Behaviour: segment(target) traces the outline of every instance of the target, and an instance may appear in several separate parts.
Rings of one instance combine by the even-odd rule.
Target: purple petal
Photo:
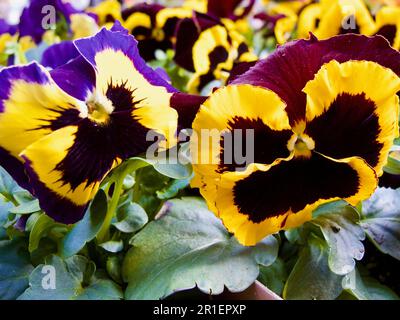
[[[41,64],[46,67],[50,67],[50,68],[54,69],[65,64],[78,57],[79,53],[72,41],[65,41],[60,43],[52,45],[52,46],[45,50],[43,54]]]
[[[178,91],[156,73],[153,69],[147,66],[145,62],[140,55],[138,49],[138,43],[132,36],[126,35],[120,32],[113,32],[103,28],[98,34],[90,38],[75,40],[75,45],[83,57],[97,70],[97,67],[95,59],[96,55],[104,51],[109,50],[117,52],[121,52],[130,59],[135,69],[153,86],[162,86],[167,88],[168,92],[174,92]]]
[[[89,94],[94,91],[96,81],[96,77],[95,72],[93,68],[83,57],[80,56],[72,61],[55,69],[50,72],[51,76],[58,86],[70,95],[78,99],[78,100],[85,101],[88,95]]]

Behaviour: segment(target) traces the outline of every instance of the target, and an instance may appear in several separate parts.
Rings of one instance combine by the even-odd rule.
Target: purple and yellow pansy
[[[164,138],[170,146],[174,144],[178,121],[177,111],[171,107],[171,100],[178,104],[182,100],[176,90],[146,64],[139,54],[136,40],[117,24],[111,31],[103,29],[93,37],[73,41],[76,57],[64,58],[65,65],[58,61],[52,61],[53,70],[49,71],[44,67],[35,62],[28,65],[8,67],[0,71],[0,164],[23,186],[32,192],[38,199],[43,210],[57,221],[69,224],[81,220],[88,205],[98,190],[102,181],[109,172],[127,158],[143,154],[153,141],[147,141],[146,136],[151,129]]]
[[[192,154],[194,158],[196,176],[191,185],[199,189],[210,207],[243,245],[254,245],[266,236],[284,229],[295,228],[312,218],[312,213],[319,205],[336,200],[343,199],[353,206],[370,197],[377,187],[394,140],[399,134],[399,98],[397,94],[400,90],[400,53],[394,50],[383,37],[369,37],[357,35],[343,35],[320,41],[313,37],[308,40],[298,40],[278,48],[274,53],[234,79],[230,84],[215,91],[202,106],[193,123],[193,128],[199,136],[204,129],[219,132],[232,132],[237,129],[254,131],[254,162],[243,168],[237,163],[226,163],[224,138],[215,144],[198,145],[192,142]],[[210,163],[201,162],[203,155],[214,158]]]

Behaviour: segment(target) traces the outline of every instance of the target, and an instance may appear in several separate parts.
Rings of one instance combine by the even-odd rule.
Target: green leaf
[[[116,253],[121,252],[124,248],[124,244],[122,240],[116,241],[112,240],[114,241],[108,241],[99,245],[101,247],[105,250],[112,253]]]
[[[89,209],[84,218],[73,227],[70,232],[67,233],[63,240],[61,244],[61,255],[66,258],[74,255],[80,251],[84,247],[86,243],[94,239],[100,230],[103,224],[107,211],[107,199],[106,195],[103,190],[100,190],[93,201]]]
[[[0,300],[9,300],[16,299],[29,285],[28,279],[29,275],[33,269],[33,267],[30,263],[29,254],[26,246],[26,242],[21,237],[13,240],[6,240],[0,241]]]
[[[190,185],[190,180],[192,179],[186,179],[182,180],[172,180],[167,187],[166,187],[161,190],[156,192],[158,198],[162,200],[166,200],[171,199],[177,196],[180,191],[186,188]]]
[[[12,177],[8,174],[6,170],[0,166],[0,193],[6,200],[11,201],[14,199],[13,194],[17,192],[22,191],[23,189],[19,187]]]
[[[167,164],[155,163],[154,166],[155,170],[156,170],[161,174],[170,178],[180,180],[187,179],[192,176],[193,173],[191,165],[173,164]]]
[[[0,227],[4,226],[7,221],[8,221],[9,213],[9,211],[12,207],[13,209],[13,204],[9,202],[6,202],[5,199],[0,197]]]
[[[332,271],[339,275],[345,275],[351,272],[354,268],[356,263],[355,260],[360,260],[363,258],[365,250],[362,241],[365,240],[365,232],[357,223],[359,220],[359,216],[356,210],[352,207],[342,202],[336,202],[325,207],[325,213],[321,212],[316,219],[311,222],[320,227],[324,237],[329,247],[329,266]]]
[[[41,239],[46,236],[51,229],[57,226],[57,225],[53,219],[44,214],[41,214],[38,218],[33,226],[29,236],[29,252],[32,252],[38,248]]]
[[[34,201],[35,199],[28,191],[24,190],[20,190],[13,193],[14,198],[19,204],[23,204],[25,203]]]
[[[343,287],[347,292],[351,294],[359,300],[399,300],[399,297],[389,288],[381,284],[376,280],[370,277],[362,277],[357,269],[355,269],[343,279]]]
[[[132,233],[136,232],[142,228],[147,224],[148,220],[148,216],[144,209],[139,205],[133,202],[125,204],[118,209],[117,217],[119,221],[112,224],[120,231],[124,233]]]
[[[114,282],[99,275],[93,275],[95,268],[93,263],[89,261],[84,257],[78,256],[71,257],[64,261],[58,256],[52,255],[46,259],[46,264],[39,265],[32,273],[29,279],[30,287],[18,298],[21,300],[117,300],[122,299],[123,295],[121,289]],[[54,278],[52,279],[52,270],[54,270]]]
[[[299,258],[286,282],[283,295],[285,299],[292,300],[332,300],[337,298],[342,291],[342,277],[332,272],[329,267],[328,262],[328,246],[324,240],[311,235],[309,239],[309,244],[301,252]]]
[[[213,213],[208,210],[204,201],[196,198],[185,198],[166,202],[156,220],[150,223],[130,241],[133,246],[126,255],[123,265],[123,278],[129,284],[125,294],[127,299],[159,299],[164,298],[177,291],[198,287],[203,293],[219,294],[223,292],[225,287],[232,292],[239,292],[245,290],[257,279],[259,272],[259,265],[270,265],[276,260],[278,245],[277,240],[272,236],[265,239],[254,247],[243,247],[229,234],[220,221]]]
[[[31,201],[23,203],[18,206],[14,208],[10,209],[10,213],[17,214],[29,214],[41,211],[41,209],[39,205],[39,201],[36,199]]]
[[[121,266],[121,260],[118,256],[112,255],[114,256],[109,256],[107,259],[106,266],[107,272],[112,279],[116,282],[118,283],[122,283]]]
[[[286,270],[284,262],[279,257],[273,264],[267,267],[263,266],[260,266],[260,274],[258,280],[271,290],[280,296],[282,295],[285,283],[288,276]]]
[[[181,160],[181,156],[185,151],[184,147],[182,150],[179,146],[177,146],[165,152],[158,154],[158,159],[152,159],[147,161],[152,161],[154,169],[164,176],[174,179],[178,180],[189,179],[193,173],[193,169],[191,163],[187,160],[187,164],[183,164]]]
[[[365,218],[361,221],[361,225],[364,229],[368,236],[378,249],[384,253],[390,255],[400,261],[400,189],[396,190],[391,189],[379,188],[376,192],[370,199],[363,204],[363,214]]]
[[[385,167],[384,166],[384,171],[389,174],[396,175],[400,175],[400,152],[398,151],[393,151],[395,152],[391,152],[388,158],[388,161]]]

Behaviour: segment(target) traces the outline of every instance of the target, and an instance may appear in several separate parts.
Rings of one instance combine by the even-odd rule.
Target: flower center
[[[110,115],[114,110],[112,102],[106,97],[102,94],[96,92],[86,103],[88,112],[87,117],[91,120],[98,123],[103,124],[107,123],[110,119]]]
[[[315,143],[313,139],[307,135],[305,134],[297,134],[295,133],[289,141],[288,143],[288,147],[289,151],[294,152],[295,157],[302,157],[309,158],[312,156],[312,152],[315,148]]]

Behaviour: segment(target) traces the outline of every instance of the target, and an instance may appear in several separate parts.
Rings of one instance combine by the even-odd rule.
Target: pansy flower
[[[385,6],[380,9],[376,15],[376,34],[384,36],[391,44],[395,49],[400,50],[400,7],[395,7]]]
[[[100,26],[104,26],[108,29],[112,27],[115,21],[121,21],[122,19],[121,12],[122,10],[120,2],[116,0],[107,0],[100,2],[97,6],[88,8],[86,11],[92,13],[96,15]]]
[[[321,15],[318,27],[315,31],[316,36],[321,39],[325,39],[336,35],[352,33],[358,34],[371,35],[375,32],[375,24],[371,14],[363,0],[321,0]]]
[[[44,34],[49,30],[56,26],[48,26],[47,30],[43,25],[43,23],[51,23],[52,21],[49,16],[47,21],[45,21],[45,16],[52,13],[51,8],[55,8],[55,23],[62,24],[64,28],[67,28],[70,23],[70,16],[79,12],[69,3],[64,2],[61,0],[31,0],[28,5],[23,11],[20,19],[19,30],[21,36],[31,36],[36,43],[40,43]],[[47,7],[49,11],[44,11]],[[70,30],[64,30],[67,32]]]
[[[39,200],[42,209],[57,221],[65,223],[73,223],[82,218],[89,202],[93,199],[102,181],[109,172],[127,158],[143,154],[153,141],[147,141],[146,136],[150,129],[166,139],[166,146],[173,145],[177,128],[178,114],[171,106],[171,101],[178,104],[184,100],[168,83],[147,65],[139,55],[136,40],[117,24],[111,31],[103,29],[93,37],[74,41],[78,57],[50,72],[42,66],[36,63],[6,68],[0,71],[0,164],[23,186],[31,191]],[[53,62],[55,66],[60,63]]]
[[[302,11],[306,9],[311,1],[307,0],[308,1],[284,1],[276,3],[274,2],[266,1],[266,11],[258,13],[254,18],[260,20],[264,22],[263,28],[272,31],[275,37],[278,44],[283,44],[293,38],[294,32],[298,22],[298,18]],[[267,32],[266,37],[268,37],[272,34],[268,33]]]
[[[192,185],[199,188],[209,206],[222,220],[227,228],[245,245],[253,245],[268,235],[283,229],[294,228],[311,219],[313,210],[322,204],[336,200],[343,199],[354,206],[371,195],[378,185],[378,177],[382,175],[393,141],[398,135],[400,77],[400,53],[391,48],[383,37],[369,37],[357,35],[343,35],[319,42],[314,36],[309,40],[299,40],[280,47],[266,59],[260,61],[226,87],[216,90],[202,106],[193,124],[198,137],[204,129],[222,136],[216,143],[192,142],[192,152],[196,176]],[[254,133],[254,160],[245,167],[225,150],[230,150],[226,134],[237,131],[245,137],[247,128]],[[247,140],[235,144],[241,153],[245,154]]]
[[[139,50],[143,58],[147,61],[154,60],[155,58],[155,52],[159,49],[165,51],[173,48],[175,33],[177,24],[181,19],[193,16],[192,15],[192,10],[185,8],[168,8],[161,5],[155,4],[140,3],[124,10],[122,16],[124,25],[139,42]]]
[[[312,3],[308,5],[299,13],[297,31],[297,37],[301,39],[308,38],[310,32],[315,33],[320,24],[322,13],[322,8],[321,3]]]
[[[78,39],[92,36],[96,34],[100,29],[96,16],[90,15],[83,13],[79,13],[70,15],[71,24],[70,22],[70,27],[73,39]]]
[[[178,25],[176,33],[175,56],[175,60],[178,65],[194,74],[188,85],[188,90],[193,93],[198,93],[210,82],[216,79],[223,80],[229,76],[229,72],[233,67],[235,62],[244,62],[256,60],[256,56],[252,54],[247,45],[245,39],[235,28],[234,24],[227,21],[223,22],[213,17],[199,13],[194,13],[193,18],[183,19]]]
[[[278,44],[283,44],[290,40],[295,29],[298,18],[296,12],[289,7],[276,5],[267,12],[262,12],[256,15],[254,19],[262,20],[264,24],[263,29],[273,30],[274,35]],[[265,35],[269,37],[269,34]]]
[[[25,58],[24,55],[26,52],[35,47],[35,44],[30,36],[19,37],[18,28],[16,25],[10,25],[4,20],[0,19],[0,66],[12,65],[17,62]],[[13,48],[9,51],[6,51],[7,47]]]

